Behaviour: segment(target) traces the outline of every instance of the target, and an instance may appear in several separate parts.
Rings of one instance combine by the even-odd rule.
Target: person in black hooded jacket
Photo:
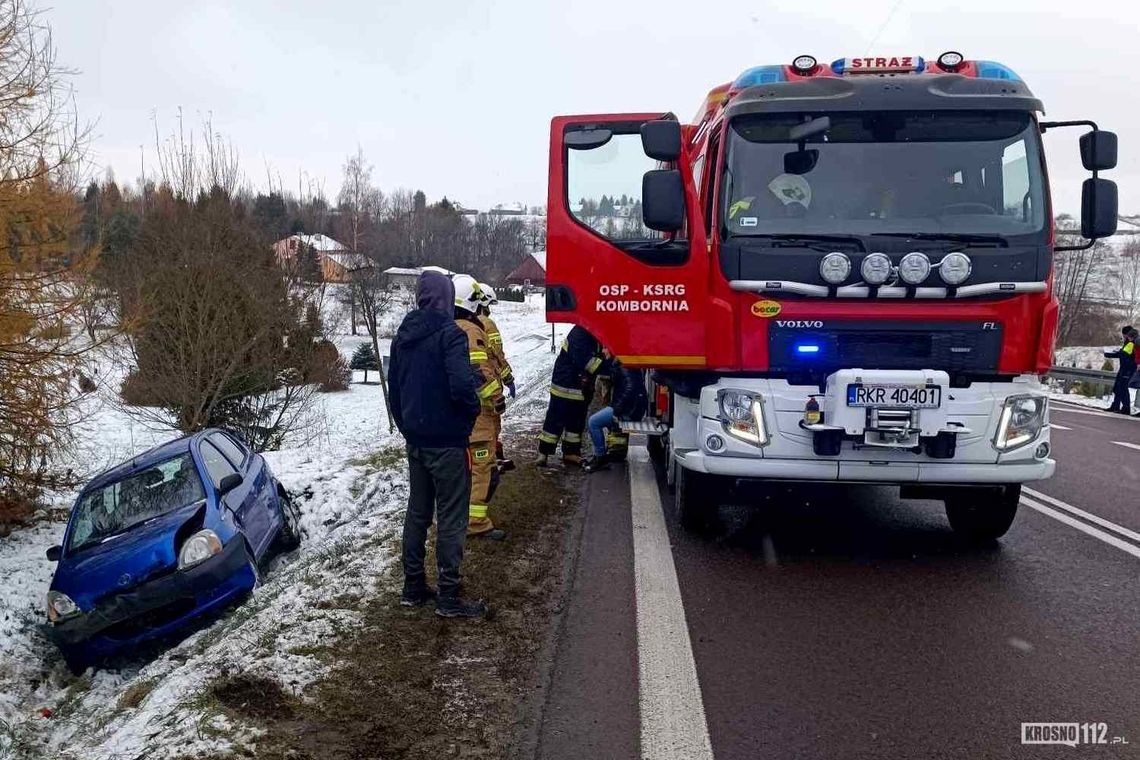
[[[389,401],[394,421],[405,438],[409,468],[410,492],[403,533],[402,562],[405,580],[400,604],[417,607],[437,597],[437,592],[427,585],[425,570],[426,538],[435,512],[437,524],[436,548],[439,585],[436,613],[444,617],[474,617],[486,613],[483,602],[469,602],[459,597],[460,569],[467,529],[470,491],[470,465],[467,458],[468,440],[481,408],[477,378],[470,363],[467,338],[454,322],[454,289],[450,277],[429,270],[421,275],[417,290],[417,308],[405,317],[392,344],[389,374]]]

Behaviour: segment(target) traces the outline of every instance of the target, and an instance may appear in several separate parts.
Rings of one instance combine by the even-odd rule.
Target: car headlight
[[[994,442],[995,449],[1006,452],[1027,444],[1035,440],[1043,426],[1047,405],[1047,397],[1037,395],[1008,396],[1003,405]]]
[[[213,531],[206,529],[193,534],[184,542],[179,554],[179,569],[184,569],[198,564],[222,552],[222,546],[219,538]]]
[[[947,285],[954,286],[961,284],[969,277],[972,267],[971,259],[963,253],[959,252],[951,252],[942,259],[939,265],[939,274],[941,278]]]
[[[819,269],[821,277],[829,284],[837,285],[845,281],[851,272],[851,263],[849,258],[841,252],[830,252],[822,258]]]
[[[923,252],[912,252],[905,255],[901,260],[898,268],[900,278],[909,285],[917,285],[924,281],[930,273],[931,265],[929,258]]]
[[[58,591],[52,590],[47,593],[47,612],[48,620],[53,623],[62,621],[79,615],[81,611],[74,601],[67,595]]]
[[[869,285],[876,286],[882,285],[890,278],[892,271],[892,264],[890,259],[886,254],[879,252],[868,254],[862,261],[860,269],[863,280]]]
[[[726,389],[718,392],[718,404],[723,428],[728,435],[756,446],[765,446],[769,440],[763,414],[763,403],[759,395],[744,391]]]

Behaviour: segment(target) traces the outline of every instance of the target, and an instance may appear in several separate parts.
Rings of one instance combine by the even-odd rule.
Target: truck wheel
[[[648,436],[646,446],[650,460],[656,464],[665,464],[666,451],[663,436],[655,435]]]
[[[719,526],[718,512],[720,491],[718,477],[688,470],[674,463],[675,475],[674,497],[678,519],[683,529],[699,534],[713,533]]]
[[[950,524],[954,531],[972,542],[983,543],[999,538],[1007,532],[1016,516],[1021,490],[1020,483],[994,487],[964,488],[961,492],[945,499],[946,513]]]

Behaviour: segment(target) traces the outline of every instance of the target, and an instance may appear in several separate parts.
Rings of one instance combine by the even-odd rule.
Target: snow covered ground
[[[304,537],[300,550],[274,561],[261,587],[241,606],[157,656],[118,663],[79,678],[72,677],[42,631],[44,597],[54,568],[43,552],[60,541],[71,494],[60,494],[49,517],[0,541],[0,759],[67,758],[94,760],[219,756],[256,739],[255,730],[235,725],[203,696],[212,680],[243,672],[277,681],[287,691],[304,697],[305,687],[336,663],[316,655],[339,635],[361,624],[357,611],[359,599],[374,593],[394,593],[396,549],[407,491],[400,434],[389,433],[379,385],[354,384],[348,392],[320,395],[314,425],[267,459],[280,481],[299,499]],[[529,427],[540,412],[552,361],[550,325],[546,324],[541,295],[523,304],[503,303],[494,311],[518,382],[520,400],[507,409],[507,428]],[[113,404],[114,378],[103,377],[105,387],[80,426],[75,466],[89,473],[129,457],[177,434],[141,424]],[[346,357],[367,337],[342,335],[336,342]],[[387,319],[393,330],[402,315],[402,308]],[[558,326],[558,342],[569,328]]]

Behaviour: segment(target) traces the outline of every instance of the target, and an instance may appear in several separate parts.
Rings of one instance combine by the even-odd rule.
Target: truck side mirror
[[[1098,178],[1090,178],[1083,181],[1082,192],[1081,235],[1086,239],[1103,238],[1115,234],[1117,228],[1118,204],[1118,190],[1115,182]],[[1084,152],[1084,141],[1082,137],[1082,155]]]
[[[680,172],[676,170],[652,170],[644,173],[642,189],[642,206],[643,220],[646,227],[661,232],[677,232],[683,227],[685,216],[684,189]]]
[[[1109,170],[1115,168],[1117,164],[1117,150],[1118,144],[1117,135],[1113,132],[1102,130],[1093,130],[1082,135],[1079,140],[1080,150],[1083,165],[1086,170],[1093,171]]]
[[[663,162],[672,162],[678,160],[681,154],[681,130],[679,122],[671,119],[648,121],[642,124],[640,128],[643,150],[648,157]]]

